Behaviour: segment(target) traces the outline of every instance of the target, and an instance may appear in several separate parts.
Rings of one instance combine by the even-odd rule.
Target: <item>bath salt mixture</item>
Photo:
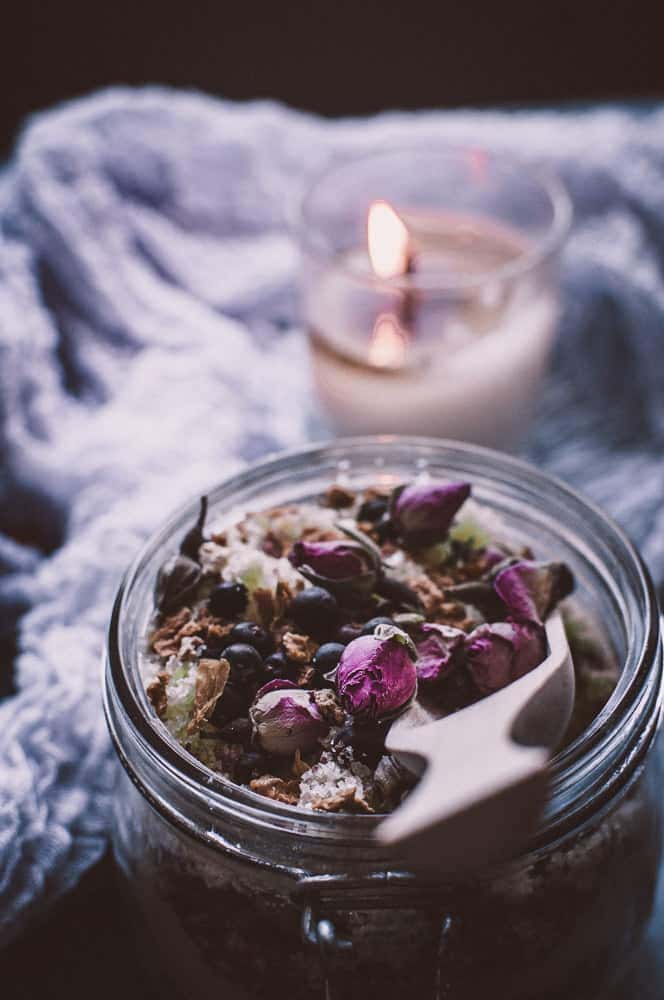
[[[396,808],[416,779],[384,749],[390,723],[415,699],[440,714],[453,713],[503,688],[541,663],[548,653],[545,619],[574,589],[573,575],[564,563],[537,560],[537,554],[501,536],[500,519],[472,499],[469,482],[413,482],[388,492],[378,487],[355,491],[335,483],[317,500],[248,513],[232,526],[206,526],[207,500],[202,498],[199,517],[181,542],[180,551],[162,567],[155,586],[155,612],[141,661],[147,694],[157,716],[188,752],[214,771],[262,796],[307,810],[350,813],[384,813]],[[568,739],[578,736],[607,701],[617,681],[617,667],[566,603],[562,607],[576,671],[576,703]]]

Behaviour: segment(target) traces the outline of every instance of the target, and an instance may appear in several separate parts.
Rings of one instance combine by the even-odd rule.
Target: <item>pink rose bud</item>
[[[546,634],[542,626],[532,622],[499,622],[477,626],[466,638],[465,649],[467,668],[474,683],[480,693],[489,694],[499,690],[530,671],[544,660],[547,654]]]
[[[418,682],[428,685],[433,684],[447,677],[459,662],[466,638],[466,633],[460,629],[435,623],[421,625],[426,637],[417,644],[418,658],[416,664]]]
[[[428,545],[444,540],[447,535],[456,514],[471,493],[471,485],[462,481],[457,483],[432,483],[399,487],[394,491],[390,503],[391,519],[399,535],[409,543],[416,545]]]
[[[374,635],[359,637],[348,644],[340,657],[336,677],[337,691],[344,708],[357,719],[374,720],[390,715],[406,705],[416,692],[417,676],[414,661],[416,654],[415,647],[406,633],[394,626],[381,625],[376,628]]]
[[[250,709],[249,713],[255,736],[261,747],[269,753],[281,756],[287,756],[298,750],[306,752],[315,748],[320,740],[328,734],[330,726],[323,717],[316,703],[315,692],[289,688],[273,689],[258,695]]]
[[[520,620],[542,623],[559,602],[571,593],[574,587],[574,578],[568,567],[564,563],[550,562],[537,562],[522,560],[514,563],[499,571],[493,580],[494,590],[503,602],[509,615]]]
[[[312,583],[340,596],[355,594],[369,594],[374,589],[379,573],[379,566],[373,553],[359,542],[340,540],[314,542],[297,541],[289,554],[289,559],[293,566]]]

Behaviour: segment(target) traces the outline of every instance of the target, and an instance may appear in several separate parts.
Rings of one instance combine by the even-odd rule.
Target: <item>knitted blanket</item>
[[[565,313],[552,369],[531,440],[531,458],[572,482],[609,510],[639,543],[658,581],[664,578],[664,294],[664,110],[637,116],[615,110],[578,112],[385,114],[368,120],[325,121],[268,103],[237,105],[194,94],[149,89],[109,91],[35,118],[28,126],[0,185],[0,641],[7,676],[15,646],[15,693],[0,700],[0,941],[19,930],[28,917],[74,883],[104,850],[113,763],[100,703],[100,657],[112,599],[123,571],[148,533],[177,505],[252,459],[319,434],[294,294],[297,258],[288,219],[309,178],[332,158],[395,144],[492,143],[551,166],[563,176],[575,203],[575,225],[564,255]]]

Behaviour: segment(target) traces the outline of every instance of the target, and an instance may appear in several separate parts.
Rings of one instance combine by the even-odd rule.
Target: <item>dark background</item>
[[[111,83],[163,83],[196,88],[236,99],[270,97],[326,115],[364,114],[387,108],[443,107],[650,98],[664,95],[664,41],[655,14],[661,3],[533,0],[453,0],[393,2],[339,0],[326,4],[310,0],[165,3],[85,0],[5,0],[0,9],[0,159],[7,155],[22,121],[30,112]],[[81,886],[0,957],[0,993],[6,1000],[118,998],[151,1000],[164,993],[149,987],[138,973],[108,858],[85,878]]]
[[[7,152],[20,121],[31,111],[110,83],[169,82],[235,98],[271,97],[328,115],[362,114],[388,107],[436,107],[657,96],[664,93],[664,61],[662,37],[654,17],[662,2],[634,0],[531,0],[527,3],[514,0],[332,0],[328,4],[310,0],[206,0],[172,3],[149,0],[3,0],[0,24],[0,154]]]

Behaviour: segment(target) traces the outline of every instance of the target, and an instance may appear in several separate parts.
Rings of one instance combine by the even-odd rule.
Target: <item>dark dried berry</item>
[[[347,624],[340,627],[336,635],[336,640],[341,644],[346,645],[358,637],[362,634],[362,626],[350,624]]]
[[[155,602],[159,611],[163,613],[169,613],[181,607],[194,593],[202,575],[200,567],[191,559],[186,556],[180,555],[164,564],[159,572],[155,589]]]
[[[254,647],[262,656],[266,656],[272,652],[274,648],[274,642],[271,635],[266,630],[256,623],[247,621],[236,624],[233,628],[230,634],[230,639],[232,643],[240,643],[247,644]]]
[[[243,686],[230,678],[225,686],[222,694],[215,706],[210,721],[216,726],[221,727],[232,720],[247,713],[252,699],[251,695],[246,692]]]
[[[263,771],[265,764],[265,759],[263,754],[253,751],[245,751],[240,756],[235,767],[235,780],[240,783],[246,784],[254,777],[258,775]]]
[[[326,590],[320,587],[308,587],[297,594],[291,603],[289,609],[289,614],[293,621],[306,633],[315,637],[332,634],[336,627],[339,616],[338,604],[334,596]]]
[[[330,642],[320,646],[312,659],[312,663],[318,674],[325,674],[334,671],[345,648],[343,644],[334,642]]]
[[[180,553],[187,556],[195,561],[198,561],[198,554],[200,547],[204,541],[204,537],[203,530],[207,514],[208,500],[205,495],[200,501],[200,508],[198,518],[195,525],[189,530],[183,539],[180,548]]]
[[[382,519],[387,512],[388,506],[388,498],[375,497],[364,502],[359,509],[357,517],[357,522],[368,522],[375,523]]]
[[[256,687],[259,683],[263,672],[263,659],[255,648],[245,643],[234,643],[224,649],[224,657],[229,663],[231,667],[231,676],[234,682],[239,683],[246,688]]]
[[[280,650],[267,657],[265,661],[263,675],[264,673],[265,683],[275,679],[290,678],[293,668],[284,652]]]
[[[385,751],[385,740],[389,727],[385,725],[369,724],[361,724],[354,720],[350,720],[341,727],[334,737],[333,742],[335,746],[348,747],[352,748],[354,759],[375,768]]]
[[[219,734],[220,738],[231,743],[238,743],[246,747],[250,745],[252,734],[252,727],[248,718],[244,717],[239,717],[232,720],[221,727]]]
[[[378,617],[375,617],[366,622],[362,628],[360,634],[363,636],[373,635],[375,628],[380,625],[388,625],[393,626],[394,622],[392,619],[385,616]]]
[[[248,596],[246,587],[242,583],[236,582],[224,582],[215,587],[209,598],[208,604],[211,614],[220,618],[233,618],[244,611],[247,605]]]

